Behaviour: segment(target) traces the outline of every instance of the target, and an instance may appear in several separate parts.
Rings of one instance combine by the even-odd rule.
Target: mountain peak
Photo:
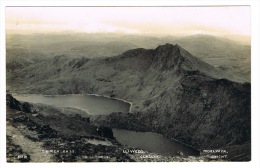
[[[177,66],[179,66],[184,59],[181,54],[180,51],[180,46],[176,44],[177,45],[169,44],[171,43],[167,43],[164,45],[159,45],[155,50],[155,61],[161,65],[162,66],[161,69],[171,69]]]
[[[156,49],[157,50],[166,50],[177,49],[181,47],[177,44],[174,45],[169,43],[167,43],[163,45],[159,45]]]
[[[167,43],[163,45],[159,45],[156,49],[148,49],[140,48],[134,49],[127,51],[120,55],[119,59],[124,58],[131,58],[131,62],[135,61],[136,65],[142,68],[142,70],[152,68],[157,70],[166,71],[178,72],[178,73],[182,72],[191,71],[192,73],[198,71],[208,76],[219,79],[224,78],[239,82],[244,81],[232,75],[228,74],[221,70],[205,62],[194,56],[186,50],[179,45]],[[124,67],[128,65],[130,60],[129,59]]]

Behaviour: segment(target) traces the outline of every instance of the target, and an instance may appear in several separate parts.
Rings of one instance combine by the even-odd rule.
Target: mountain
[[[154,49],[146,49],[140,48],[127,51],[117,56],[102,58],[71,58],[67,56],[57,56],[53,58],[27,67],[21,70],[12,72],[12,77],[8,78],[7,83],[10,87],[11,91],[23,93],[51,94],[90,93],[112,96],[126,100],[132,103],[131,113],[116,113],[106,116],[101,116],[94,119],[96,123],[105,126],[140,131],[153,131],[162,134],[167,137],[176,139],[182,142],[201,150],[206,149],[212,149],[227,148],[233,146],[238,146],[250,143],[251,127],[251,85],[242,79],[227,73],[193,56],[187,51],[179,45],[166,44],[161,45]],[[250,153],[250,144],[246,151]],[[245,156],[250,158],[247,153]]]
[[[251,49],[250,44],[246,45],[220,37],[205,35],[198,35],[179,37],[168,36],[162,37],[152,37],[140,35],[132,35],[104,34],[99,33],[93,34],[88,34],[77,33],[73,34],[43,34],[21,35],[8,35],[7,38],[7,59],[11,58],[15,63],[15,65],[25,61],[20,58],[26,57],[24,58],[31,60],[36,55],[44,55],[44,57],[54,57],[60,55],[65,55],[71,58],[77,58],[86,57],[91,58],[96,57],[113,56],[118,55],[125,51],[139,47],[147,49],[155,48],[159,45],[162,45],[166,43],[178,44],[187,50],[193,55],[210,64],[223,70],[228,73],[238,76],[245,79],[250,83],[251,75],[250,61]],[[16,51],[20,51],[21,49],[27,52],[17,52],[13,53],[12,50]],[[27,65],[27,61],[22,66]]]
[[[196,35],[177,37],[172,36],[160,37],[132,36],[124,36],[121,41],[126,41],[136,45],[140,47],[147,48],[147,49],[154,48],[159,45],[162,45],[166,43],[178,44],[184,48],[188,51],[193,55],[204,61],[229,73],[240,77],[246,79],[249,83],[251,79],[251,48],[250,44],[244,44],[221,37],[214,36],[200,34]]]
[[[62,83],[70,81],[70,83],[79,83],[84,80],[91,85],[97,85],[99,80],[102,82],[107,81],[111,81],[107,83],[113,85],[113,81],[117,81],[116,85],[120,85],[117,82],[125,79],[124,75],[134,79],[134,85],[139,85],[140,81],[144,80],[144,74],[147,73],[151,80],[157,83],[156,76],[162,76],[162,72],[178,77],[185,73],[191,73],[190,71],[194,71],[193,73],[201,73],[210,77],[213,77],[218,79],[223,78],[239,82],[244,82],[244,80],[242,79],[227,73],[204,62],[195,57],[178,45],[165,44],[160,46],[155,49],[144,49],[140,48],[131,50],[117,56],[111,57],[90,59],[85,57],[72,59],[68,56],[61,55],[24,68],[23,70],[15,71],[18,73],[12,73],[13,78],[21,76],[28,81],[33,80],[31,83],[32,87],[27,87],[35,89],[39,88],[42,92],[49,94],[63,94],[59,92],[63,89],[65,93],[74,91],[67,91],[65,87],[61,87]],[[47,90],[42,90],[43,85],[48,81],[56,90],[49,91]],[[81,92],[90,92],[89,87],[81,88]],[[60,88],[58,92],[57,87]],[[147,81],[148,84],[151,81]],[[127,87],[123,85],[122,87]]]

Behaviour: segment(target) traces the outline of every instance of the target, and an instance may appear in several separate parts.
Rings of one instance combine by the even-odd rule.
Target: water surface
[[[167,155],[172,156],[178,155],[181,153],[185,156],[197,156],[199,155],[199,151],[186,145],[174,140],[166,138],[163,136],[159,134],[151,132],[138,132],[119,129],[113,129],[113,132],[114,136],[121,144],[126,145],[130,147],[135,147],[140,149],[145,150],[163,155]]]
[[[34,94],[22,94],[24,95],[13,94],[13,95],[16,99],[20,101],[24,101],[34,103],[40,103],[49,105],[53,105],[59,107],[71,107],[81,109],[92,115],[107,115],[113,112],[129,112],[130,108],[130,104],[120,100],[113,99],[106,97],[91,95],[61,95],[49,96]]]

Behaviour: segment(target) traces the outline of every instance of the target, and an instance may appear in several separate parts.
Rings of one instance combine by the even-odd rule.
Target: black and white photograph
[[[7,165],[13,163],[70,163],[101,162],[240,162],[247,163],[252,161],[252,154],[251,57],[251,24],[252,18],[250,5],[231,5],[163,6],[122,6],[5,6],[5,71],[6,79],[5,92],[6,142],[5,157]]]

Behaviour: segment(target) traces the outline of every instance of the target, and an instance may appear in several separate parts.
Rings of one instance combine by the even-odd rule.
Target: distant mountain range
[[[52,34],[48,35],[44,34],[36,34],[32,35],[11,35],[7,36],[7,69],[22,68],[30,64],[33,64],[42,60],[62,55],[72,58],[77,58],[86,57],[90,58],[101,57],[108,57],[118,55],[128,50],[139,48],[151,49],[166,43],[178,44],[187,50],[193,55],[208,63],[225,71],[230,74],[243,78],[250,82],[251,76],[250,58],[251,52],[251,45],[243,45],[237,42],[218,37],[206,35],[199,35],[180,37],[167,36],[167,37],[155,37],[126,35],[104,34]],[[35,60],[35,58],[40,59],[40,60]]]

